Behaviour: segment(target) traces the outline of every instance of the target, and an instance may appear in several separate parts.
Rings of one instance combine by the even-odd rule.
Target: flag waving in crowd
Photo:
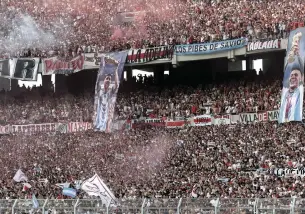
[[[28,179],[26,175],[19,169],[16,173],[14,177],[13,176],[13,180],[17,182],[28,181]]]
[[[81,189],[91,196],[99,196],[104,204],[109,205],[109,204],[113,206],[114,206],[117,200],[114,195],[100,177],[96,174],[93,177],[85,181],[84,182],[81,187]]]

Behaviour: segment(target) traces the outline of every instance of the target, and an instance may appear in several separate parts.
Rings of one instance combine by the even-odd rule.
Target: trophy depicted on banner
[[[111,132],[112,117],[113,118],[116,96],[119,85],[118,71],[119,67],[119,61],[109,56],[103,56],[102,59],[102,65],[101,69],[103,69],[98,77],[97,94],[97,105],[95,127],[96,130],[102,130],[107,132]],[[112,79],[114,75],[114,80]]]
[[[289,63],[293,63],[295,59],[295,56],[299,56],[299,43],[301,39],[302,35],[302,34],[303,33],[299,32],[297,33],[293,36],[293,37],[290,50],[288,54],[288,58],[287,62]]]

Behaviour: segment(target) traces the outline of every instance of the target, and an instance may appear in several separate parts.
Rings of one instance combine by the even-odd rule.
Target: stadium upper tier
[[[0,10],[2,20],[0,24],[0,49],[2,53],[8,52],[12,54],[23,55],[28,55],[28,49],[32,49],[29,55],[45,57],[50,50],[60,55],[76,53],[87,47],[91,50],[105,52],[117,50],[174,44],[185,44],[224,40],[235,38],[246,37],[250,40],[255,39],[286,38],[291,29],[304,26],[304,1],[298,0],[287,1],[281,0],[254,1],[250,0],[203,0],[199,1],[183,0],[176,1],[172,0],[152,0],[148,1],[138,0],[109,1],[103,0],[57,0],[45,2],[38,0],[28,0],[24,1],[12,0],[2,0]]]

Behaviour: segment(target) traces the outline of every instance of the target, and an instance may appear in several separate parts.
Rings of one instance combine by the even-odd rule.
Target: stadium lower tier
[[[115,197],[121,199],[150,197],[151,198],[178,198],[183,197],[206,198],[271,198],[304,197],[304,158],[303,154],[304,146],[304,125],[300,123],[293,123],[279,124],[275,122],[263,123],[196,127],[189,127],[182,129],[168,129],[160,127],[134,129],[126,131],[115,132],[111,134],[89,131],[63,134],[59,133],[48,134],[18,135],[0,135],[0,163],[3,167],[0,176],[0,198],[13,199],[29,199],[35,194],[38,199],[48,198],[53,199],[71,198],[63,193],[63,187],[72,189],[74,198],[87,199],[92,197],[79,187],[96,173],[101,178],[113,193]]]

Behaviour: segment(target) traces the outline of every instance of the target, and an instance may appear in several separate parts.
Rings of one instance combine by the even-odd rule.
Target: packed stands
[[[266,115],[279,109],[281,96],[282,75],[274,76],[270,79],[261,75],[249,80],[228,80],[199,85],[178,85],[168,79],[162,84],[156,84],[153,77],[141,76],[121,82],[116,103],[114,121],[123,121],[119,128],[111,134],[92,130],[92,118],[94,114],[94,85],[80,94],[46,90],[42,87],[20,88],[0,93],[0,164],[2,170],[0,174],[0,199],[0,214],[15,206],[17,213],[27,213],[23,208],[31,208],[35,201],[33,196],[37,197],[41,209],[42,204],[53,207],[60,213],[90,213],[82,208],[77,210],[79,198],[83,206],[94,207],[93,213],[109,213],[98,196],[90,196],[80,187],[83,181],[98,173],[120,202],[111,209],[112,213],[141,213],[141,207],[149,207],[156,210],[145,213],[177,213],[176,206],[181,205],[181,214],[210,213],[255,213],[255,209],[271,208],[275,214],[275,207],[284,209],[283,213],[293,212],[291,205],[302,207],[304,202],[300,199],[296,203],[295,199],[304,197],[304,124],[295,122],[281,124],[269,119],[258,122],[232,122],[214,125],[211,121],[212,116],[227,115],[237,118],[239,114],[262,112]],[[185,0],[152,0],[148,1],[136,0],[111,1],[95,0],[74,0],[32,1],[1,0],[0,5],[0,56],[44,57],[58,55],[60,59],[71,58],[81,53],[108,52],[120,50],[168,45],[202,43],[242,38],[253,41],[286,38],[291,30],[304,26],[304,2],[300,0],[285,1],[257,0],[203,0],[199,1]],[[148,120],[174,121],[178,118],[184,123],[179,129],[153,124],[131,126],[136,122]],[[196,126],[187,119],[207,115],[210,120],[208,125]],[[84,123],[86,128],[75,131],[67,131],[66,123]],[[73,198],[63,194],[63,189],[71,187],[77,193]],[[118,211],[119,207],[125,205],[129,211]],[[207,213],[198,207],[210,208]],[[232,208],[224,210],[227,205]],[[22,182],[16,181],[15,176]],[[48,213],[57,213],[52,210]]]
[[[3,20],[0,25],[1,33],[0,42],[1,52],[21,56],[38,56],[42,57],[56,54],[62,56],[75,55],[80,52],[102,52],[134,48],[139,48],[175,44],[185,44],[224,40],[235,38],[246,37],[250,40],[265,39],[286,38],[290,30],[304,25],[304,2],[299,0],[287,1],[282,0],[276,1],[206,0],[198,1],[184,0],[178,1],[168,0],[164,1],[156,0],[151,1],[133,0],[115,1],[93,0],[88,1],[74,0],[43,2],[34,0],[24,2],[3,0],[1,4],[0,14]],[[268,12],[264,8],[269,8]],[[125,21],[126,16],[129,21]]]
[[[255,112],[273,110],[279,109],[281,80],[261,80],[232,82],[216,84],[211,87],[209,86],[194,87],[181,85],[173,87],[168,87],[163,90],[159,86],[154,86],[152,77],[144,77],[137,80],[133,79],[133,83],[122,83],[118,97],[116,112],[116,119],[123,119],[145,117],[158,118],[167,117],[171,118],[180,117],[189,117],[194,115],[211,114],[235,114],[245,112]],[[1,124],[25,124],[36,123],[59,122],[92,122],[93,108],[93,94],[89,92],[76,96],[69,94],[56,94],[52,92],[44,93],[42,88],[37,88],[27,89],[24,87],[17,92],[3,92],[1,100]],[[131,92],[126,92],[130,84],[136,85]]]
[[[15,136],[5,135],[1,136],[1,163],[3,170],[0,177],[1,183],[0,197],[13,199],[20,198],[28,198],[31,193],[37,194],[38,198],[62,198],[61,189],[54,184],[70,182],[77,189],[75,181],[83,180],[92,176],[94,172],[103,175],[104,180],[112,189],[118,198],[133,198],[150,197],[163,198],[192,197],[215,198],[219,197],[228,198],[249,198],[262,197],[273,198],[297,196],[304,197],[303,184],[304,177],[290,176],[286,177],[272,174],[270,170],[291,167],[299,168],[304,166],[303,150],[304,146],[304,124],[290,124],[278,125],[276,122],[248,124],[197,127],[182,129],[145,128],[110,134],[105,134],[91,131],[71,134],[53,135]],[[27,175],[32,187],[24,192],[22,183],[12,182],[12,178],[19,168]],[[87,194],[80,192],[78,198],[89,198]]]

